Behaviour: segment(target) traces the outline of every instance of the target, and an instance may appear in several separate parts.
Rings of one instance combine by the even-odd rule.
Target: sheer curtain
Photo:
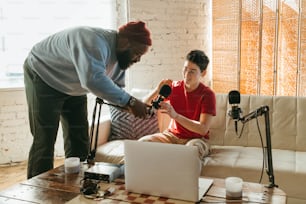
[[[306,2],[301,0],[235,0],[231,1],[221,0],[214,0],[212,5],[213,9],[213,87],[216,92],[225,93],[233,89],[237,89],[243,94],[267,95],[306,96],[306,61],[304,48],[306,43],[306,30],[304,29],[306,20],[305,13]]]

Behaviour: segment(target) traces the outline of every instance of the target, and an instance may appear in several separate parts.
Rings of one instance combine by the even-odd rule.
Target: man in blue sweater
[[[89,150],[87,99],[86,94],[90,92],[98,97],[118,106],[122,106],[137,117],[145,118],[148,106],[136,99],[121,88],[125,86],[125,71],[134,63],[140,61],[141,56],[145,54],[152,44],[149,31],[142,21],[128,23],[120,27],[119,31],[88,27],[78,27],[65,30],[52,35],[38,43],[33,47],[24,63],[24,74],[25,88],[28,105],[30,129],[33,136],[33,142],[29,154],[27,178],[30,178],[53,168],[54,148],[60,120],[63,129],[65,157],[79,157],[83,162],[87,157]]]

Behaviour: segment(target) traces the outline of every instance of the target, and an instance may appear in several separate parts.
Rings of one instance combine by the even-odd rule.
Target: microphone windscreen
[[[229,95],[229,104],[240,104],[240,92],[236,90],[232,90],[231,92],[230,90],[228,97]]]
[[[172,91],[170,86],[168,85],[163,85],[160,90],[159,95],[160,95],[166,98],[171,94],[171,90]]]

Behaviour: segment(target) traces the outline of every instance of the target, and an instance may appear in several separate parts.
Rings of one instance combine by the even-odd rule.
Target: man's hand
[[[127,110],[137,117],[142,118],[146,118],[148,113],[148,105],[133,97],[131,97],[131,98],[126,106]]]

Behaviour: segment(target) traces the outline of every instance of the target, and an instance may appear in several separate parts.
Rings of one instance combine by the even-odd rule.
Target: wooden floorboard
[[[27,161],[22,161],[24,162],[19,162],[8,164],[6,164],[0,165],[0,191],[11,186],[20,182],[26,180],[27,168]],[[64,164],[64,158],[56,158],[54,163],[54,167],[60,166],[60,165]]]

